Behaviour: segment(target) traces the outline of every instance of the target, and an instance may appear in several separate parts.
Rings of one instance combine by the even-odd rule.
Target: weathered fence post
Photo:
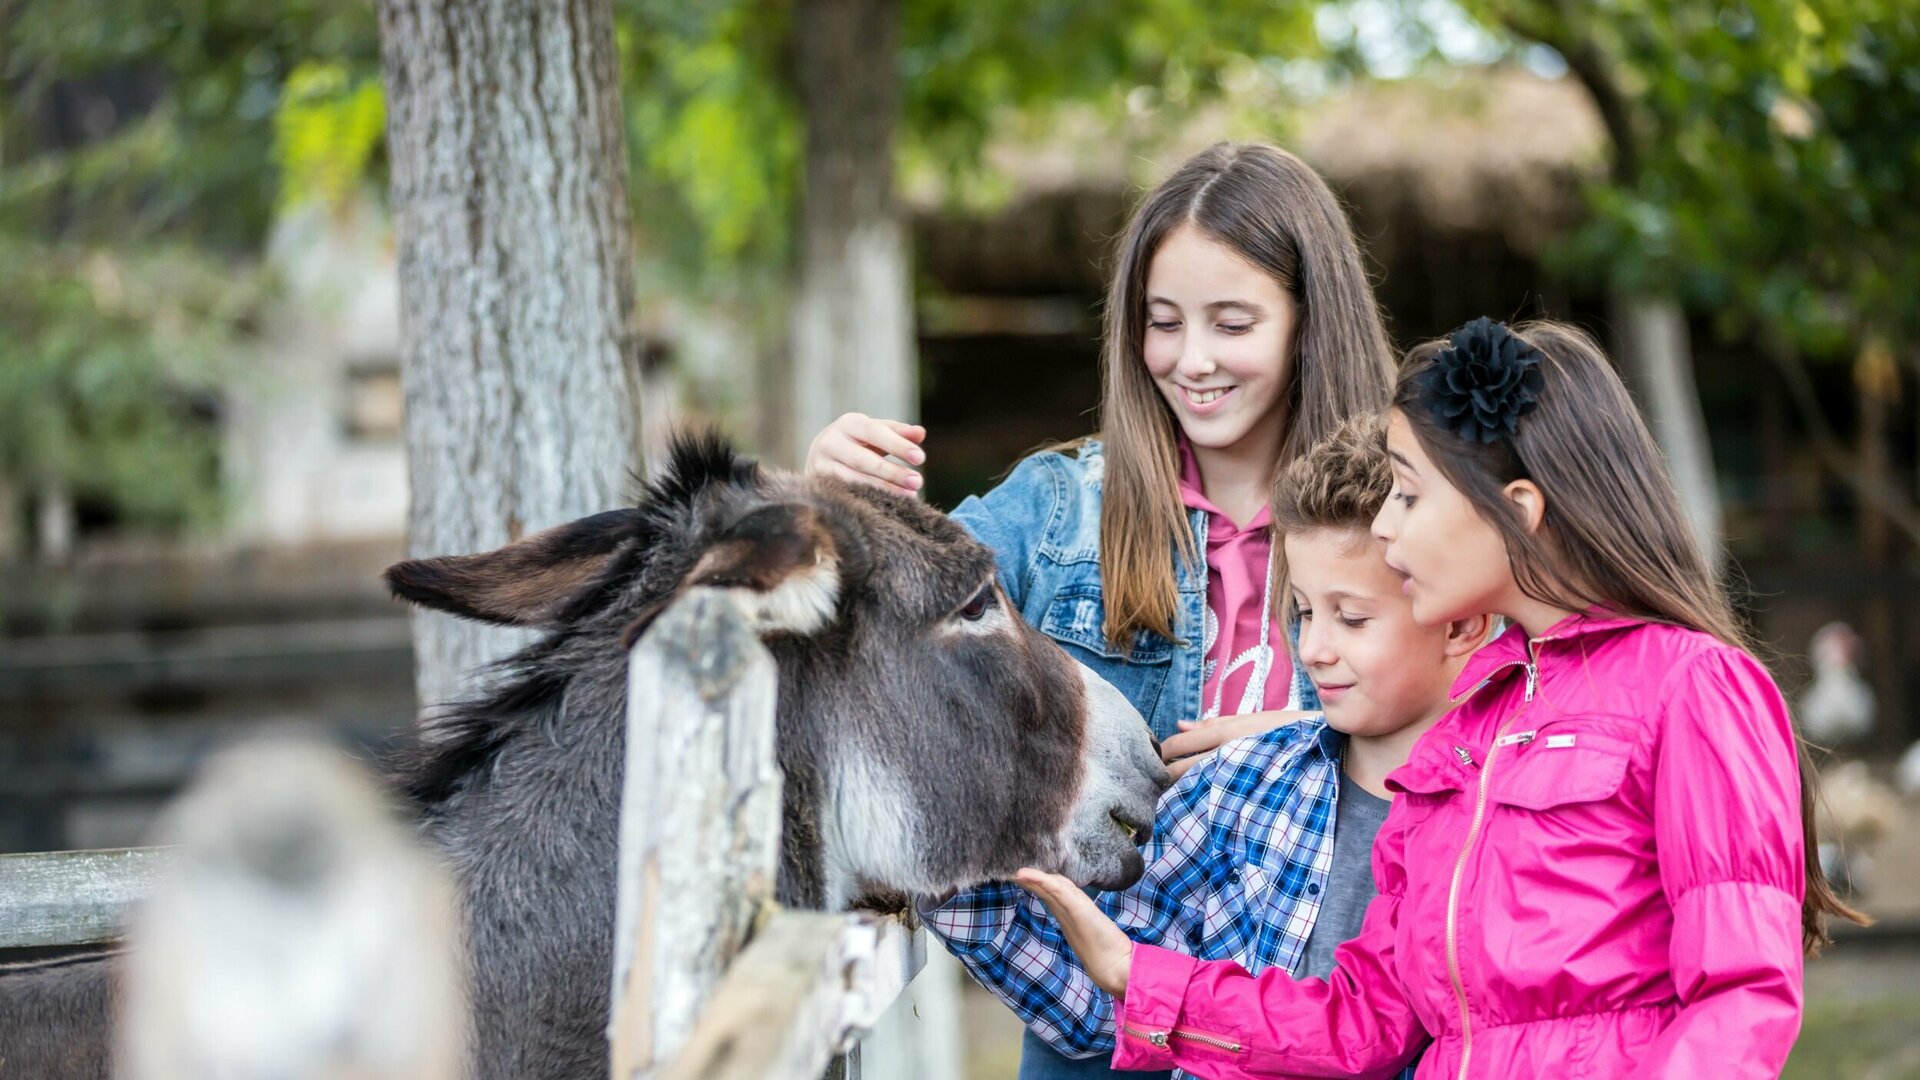
[[[462,1075],[466,1025],[456,895],[449,873],[398,822],[371,779],[338,751],[305,742],[273,740],[223,752],[208,765],[201,781],[167,811],[160,825],[162,841],[178,846],[134,914],[128,933],[118,1076],[125,1080],[223,1076],[382,1080],[453,1080]]]
[[[780,825],[780,779],[774,755],[776,677],[771,657],[724,594],[696,589],[669,607],[645,634],[630,658],[626,765],[621,816],[619,895],[610,1037],[614,1080],[651,1077],[675,1057],[699,1018],[699,1012],[774,896]]]

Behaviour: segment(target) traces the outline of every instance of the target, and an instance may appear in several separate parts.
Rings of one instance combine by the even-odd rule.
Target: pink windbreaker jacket
[[[1202,1077],[1388,1076],[1431,1038],[1418,1077],[1771,1077],[1779,1073],[1797,1034],[1801,1015],[1803,852],[1797,768],[1788,711],[1770,676],[1752,656],[1696,632],[1595,612],[1570,618],[1531,642],[1516,625],[1472,658],[1453,692],[1458,703],[1387,780],[1397,797],[1372,854],[1379,893],[1357,938],[1340,947],[1331,980],[1294,980],[1275,970],[1255,978],[1230,962],[1206,962],[1151,946],[1136,946],[1117,1024],[1116,1069],[1181,1068]]]

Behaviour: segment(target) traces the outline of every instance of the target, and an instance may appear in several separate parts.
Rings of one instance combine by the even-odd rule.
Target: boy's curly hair
[[[1392,474],[1386,447],[1386,417],[1378,413],[1361,413],[1343,420],[1333,432],[1293,460],[1277,477],[1272,495],[1272,520],[1282,535],[1317,528],[1369,530],[1392,485]]]

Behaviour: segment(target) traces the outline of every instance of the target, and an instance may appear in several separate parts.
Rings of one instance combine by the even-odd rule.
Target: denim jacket
[[[1089,440],[1072,453],[1045,451],[1025,458],[1003,482],[982,496],[967,497],[950,515],[995,552],[1000,581],[1013,605],[1031,623],[1123,693],[1145,717],[1155,737],[1163,740],[1177,733],[1177,721],[1201,716],[1204,655],[1202,648],[1207,582],[1205,561],[1190,565],[1174,548],[1167,555],[1175,564],[1178,603],[1173,624],[1177,642],[1145,629],[1135,633],[1130,653],[1116,650],[1106,640],[1099,543],[1105,455],[1099,442]],[[1317,693],[1296,660],[1292,696],[1302,709],[1318,710]],[[1202,510],[1188,510],[1196,551],[1205,552],[1207,516]],[[1289,641],[1297,644],[1298,624],[1289,624]]]

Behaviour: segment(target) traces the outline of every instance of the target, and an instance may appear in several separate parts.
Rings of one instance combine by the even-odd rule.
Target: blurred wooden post
[[[422,851],[412,832],[399,824],[371,779],[337,751],[297,742],[273,741],[246,746],[214,758],[197,784],[161,819],[162,840],[178,846],[132,920],[124,969],[121,1080],[171,1080],[178,1077],[277,1077],[289,1080],[454,1080],[463,1074],[465,1018],[456,894],[446,867]]]
[[[620,829],[619,897],[609,1033],[614,1080],[652,1077],[679,1052],[721,978],[753,930],[758,915],[773,904],[780,830],[780,778],[774,755],[776,677],[772,659],[725,595],[697,589],[668,608],[643,637],[630,658],[626,770]]]

